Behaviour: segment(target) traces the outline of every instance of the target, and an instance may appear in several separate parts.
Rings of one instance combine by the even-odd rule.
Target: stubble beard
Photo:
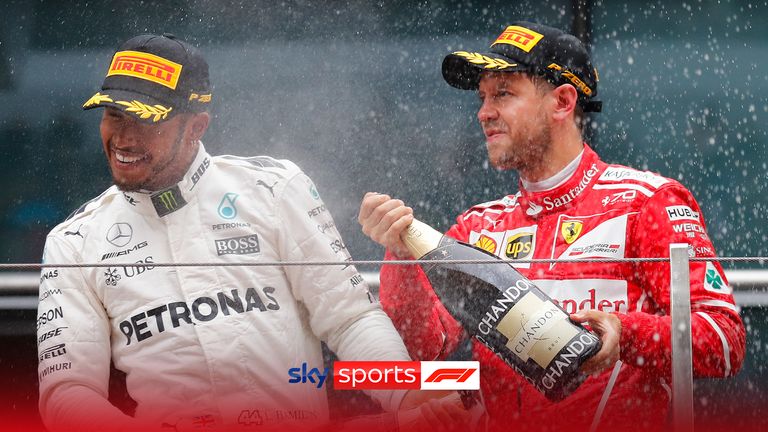
[[[512,138],[513,142],[511,146],[506,151],[499,154],[496,160],[491,160],[492,165],[498,169],[503,170],[515,170],[522,174],[529,172],[535,172],[542,169],[546,162],[545,159],[552,146],[552,137],[550,125],[545,122],[541,122],[541,127],[535,131],[523,131]]]
[[[160,189],[166,183],[170,182],[171,184],[176,183],[183,178],[184,172],[177,174],[170,174],[169,177],[179,177],[166,180],[162,179],[164,172],[180,153],[183,137],[183,132],[187,123],[186,119],[180,126],[175,140],[170,153],[166,160],[150,167],[150,174],[141,180],[133,181],[117,177],[112,169],[111,164],[110,167],[113,182],[119,190],[124,192],[153,191]],[[160,177],[160,182],[157,178]]]

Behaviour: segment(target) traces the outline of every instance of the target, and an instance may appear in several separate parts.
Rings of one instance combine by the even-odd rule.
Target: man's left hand
[[[614,365],[620,358],[620,339],[622,330],[621,323],[618,317],[612,314],[596,310],[583,310],[570,315],[571,319],[579,323],[588,323],[592,330],[600,337],[602,344],[601,350],[583,364],[580,369],[582,373],[590,375],[597,374]]]

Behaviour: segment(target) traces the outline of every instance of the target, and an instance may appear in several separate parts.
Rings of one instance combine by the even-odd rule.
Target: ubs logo
[[[131,241],[132,237],[132,227],[127,223],[116,223],[111,226],[106,235],[106,240],[113,245],[118,247],[122,247],[126,245]]]
[[[147,256],[146,258],[136,261],[136,265],[117,267],[108,267],[104,273],[105,281],[106,285],[116,286],[123,277],[130,278],[142,274],[147,271],[155,269],[153,258],[152,256]]]

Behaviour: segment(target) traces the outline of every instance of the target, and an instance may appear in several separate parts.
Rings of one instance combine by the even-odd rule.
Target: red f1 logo
[[[455,369],[444,368],[442,369],[438,369],[427,378],[426,377],[425,382],[431,383],[436,382],[440,382],[444,380],[453,380],[460,383],[464,382],[475,372],[476,368],[463,368]]]
[[[479,390],[479,362],[475,361],[433,362],[422,361],[421,364],[421,376],[422,378],[421,389],[426,390]]]

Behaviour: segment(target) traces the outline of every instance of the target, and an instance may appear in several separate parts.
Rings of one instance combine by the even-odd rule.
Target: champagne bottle
[[[577,323],[571,321],[568,314],[530,281],[508,264],[459,264],[436,262],[421,265],[435,292],[448,311],[473,336],[489,348],[551,401],[560,401],[577,389],[586,378],[578,369],[583,362],[600,350],[600,339]],[[445,236],[418,220],[414,220],[401,237],[413,256],[422,260],[486,260],[498,257],[478,248]]]

